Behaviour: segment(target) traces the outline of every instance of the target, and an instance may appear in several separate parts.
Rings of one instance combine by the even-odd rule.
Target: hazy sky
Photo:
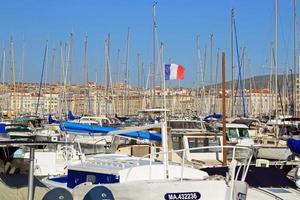
[[[83,47],[85,34],[87,33],[89,45],[88,50],[89,79],[93,81],[98,73],[98,81],[103,81],[103,58],[104,40],[109,32],[111,36],[111,65],[114,79],[117,49],[120,49],[122,66],[124,72],[127,29],[129,25],[131,30],[130,55],[129,59],[130,71],[130,82],[135,84],[137,80],[137,54],[140,53],[146,74],[149,70],[149,66],[152,61],[152,1],[148,0],[37,0],[8,1],[0,0],[0,34],[1,48],[9,49],[9,36],[13,36],[15,44],[15,61],[17,82],[19,78],[19,70],[21,63],[21,50],[23,37],[25,41],[25,64],[24,81],[31,81],[38,82],[40,78],[45,41],[49,40],[49,67],[51,63],[52,49],[56,48],[58,52],[60,42],[67,43],[70,31],[74,34],[74,48],[72,76],[74,82],[82,82]],[[230,78],[230,10],[234,7],[236,20],[239,46],[246,47],[246,54],[250,61],[252,75],[269,73],[268,61],[270,43],[273,39],[274,31],[274,0],[192,0],[159,0],[157,6],[157,23],[158,43],[164,42],[164,61],[168,62],[170,58],[173,63],[177,63],[186,67],[185,80],[180,83],[184,86],[192,86],[199,83],[199,69],[196,56],[196,36],[199,35],[202,56],[204,60],[205,45],[209,47],[209,34],[213,33],[214,37],[213,48],[213,70],[215,79],[216,57],[217,48],[226,53],[227,65],[227,77]],[[284,71],[286,66],[292,69],[293,59],[293,0],[279,0],[279,42],[280,53],[279,58],[280,72]],[[205,76],[208,80],[210,69],[207,67]],[[59,61],[57,56],[57,71],[59,71]],[[209,48],[207,59],[209,68]],[[219,79],[221,70],[219,65]],[[57,72],[57,79],[59,79],[59,72]],[[245,75],[249,75],[249,69]],[[174,80],[173,85],[178,83]]]

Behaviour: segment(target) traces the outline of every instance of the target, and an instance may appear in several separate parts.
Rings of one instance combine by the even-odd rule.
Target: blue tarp
[[[214,118],[218,119],[222,118],[223,115],[222,114],[214,113],[213,114],[207,115],[204,119],[204,120],[208,120],[210,118]]]
[[[6,133],[5,124],[4,123],[0,123],[0,134],[5,134]]]
[[[63,131],[68,132],[72,132],[84,134],[96,134],[109,135],[110,132],[119,130],[119,129],[111,127],[99,126],[83,124],[72,122],[67,122],[62,122],[60,125],[60,129]],[[152,140],[161,141],[161,134],[157,133],[152,133],[145,131],[134,131],[124,134],[120,134],[127,137],[140,138]]]
[[[289,147],[291,151],[295,153],[300,155],[300,141],[299,139],[289,138],[288,138],[287,142],[287,146]]]

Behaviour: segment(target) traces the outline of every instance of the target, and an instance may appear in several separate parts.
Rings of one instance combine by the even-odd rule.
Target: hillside
[[[254,76],[252,79],[252,89],[262,89],[269,88],[269,84],[270,76],[268,75],[261,75],[259,76]],[[250,87],[250,78],[249,78],[245,80],[245,89],[249,89]],[[278,75],[278,82],[281,87],[282,84],[284,75]],[[226,84],[226,89],[231,89],[231,87],[232,81],[227,81]],[[291,80],[291,75],[289,75],[289,80]],[[219,82],[218,87],[221,87],[221,85]],[[236,79],[235,81],[237,81]]]

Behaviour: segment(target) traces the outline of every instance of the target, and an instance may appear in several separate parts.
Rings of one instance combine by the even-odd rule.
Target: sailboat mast
[[[55,47],[52,51],[52,60],[51,73],[52,71],[51,76],[50,92],[50,105],[49,112],[51,115],[52,111],[52,100],[53,102],[52,95],[52,88],[54,83],[55,73],[55,69],[56,55],[56,51]]]
[[[7,111],[8,107],[6,99],[6,90],[5,81],[5,77],[6,69],[5,71],[6,65],[6,51],[4,47],[2,50],[2,85],[3,101],[3,108],[5,104],[7,106],[5,106]]]
[[[106,81],[106,116],[108,116],[109,112],[108,106],[109,100],[110,99],[109,96],[109,90],[110,84],[112,87],[112,84],[110,72],[110,35],[109,33],[106,41],[106,56],[105,54],[106,59],[105,59],[106,61],[106,65],[105,63],[106,69],[106,75],[105,73],[106,79],[105,79]],[[113,105],[113,110],[115,113],[114,104],[111,104]],[[113,94],[110,96],[113,97]],[[113,103],[113,98],[112,101]]]
[[[273,102],[273,86],[272,88],[273,84],[273,67],[272,56],[273,58],[272,53],[272,42],[270,45],[270,53],[269,64],[270,70],[269,85],[269,90],[271,94],[271,98],[269,98],[268,106],[269,116],[269,120],[271,120],[271,112],[273,107],[274,109]]]
[[[222,122],[222,129],[223,139],[222,137],[223,146],[225,146],[227,145],[226,134],[226,107],[225,96],[226,98],[225,90],[226,76],[225,72],[226,74],[225,54],[226,53],[222,52],[222,115],[223,113]],[[227,152],[226,148],[223,147],[223,165],[226,166],[227,164]]]
[[[275,46],[275,114],[276,124],[278,124],[278,101],[277,103],[278,95],[278,0],[275,0],[275,34],[274,36],[275,42],[274,41]],[[278,127],[274,130],[276,130],[276,139],[278,136]]]
[[[161,73],[161,88],[163,88],[163,92],[165,93],[165,80],[164,82],[165,78],[164,73],[165,72],[163,58],[163,43],[161,42],[159,50],[159,57]],[[163,96],[164,98],[162,103],[161,106],[162,107],[166,109],[166,95],[164,94]],[[166,121],[166,118],[165,119]]]
[[[41,93],[42,91],[42,85],[43,79],[45,68],[47,58],[48,46],[48,41],[47,39],[45,46],[44,55],[42,69],[40,81],[39,85],[39,89],[37,102],[36,107],[35,115],[39,114],[38,113],[39,106]]]
[[[202,70],[201,61],[200,62],[201,58],[200,50],[199,39],[199,35],[197,35],[196,38],[196,55],[198,67],[199,73],[199,86],[197,90],[199,91],[196,93],[197,99],[197,105],[198,109],[197,112],[198,114],[202,114],[203,109],[202,108],[201,106],[200,108],[201,103],[199,103],[202,97],[202,92],[203,82],[202,77],[203,79],[202,72],[203,74]]]
[[[294,35],[293,33],[294,40],[293,38],[294,44],[294,70],[292,75],[293,77],[293,85],[296,86],[296,77],[297,71],[296,67],[297,63],[297,30],[297,0],[295,0],[293,1],[294,19]],[[293,105],[293,116],[295,116],[298,111],[297,109],[296,102],[297,102],[296,95],[296,89],[293,89],[293,96],[292,100],[293,104],[292,107]],[[298,72],[299,74],[300,72],[300,71]]]
[[[85,100],[84,106],[85,104],[84,112],[90,112],[90,107],[89,94],[88,75],[88,63],[87,59],[88,37],[86,33],[85,37],[84,46],[84,56],[83,73],[83,79],[85,87],[85,95],[84,102]]]
[[[153,3],[153,34],[153,66],[152,83],[153,94],[152,97],[152,107],[156,107],[155,89],[156,81],[156,31],[157,27],[156,20],[156,6],[157,2],[155,0]]]
[[[69,41],[70,39],[69,43],[70,41],[69,48],[69,53],[68,57],[69,61],[68,59],[69,63],[68,61],[69,67],[68,65],[69,71],[68,69],[69,75],[69,87],[71,87],[72,77],[72,62],[73,56],[72,58],[73,54],[73,33],[70,33],[70,36]]]
[[[215,79],[214,88],[214,92],[215,90],[214,95],[214,104],[213,111],[215,114],[216,110],[216,99],[218,95],[218,89],[217,85],[218,75],[219,71],[218,73],[219,63],[219,49],[220,51],[219,47],[217,50],[217,54],[216,67]]]
[[[120,71],[120,49],[118,49],[117,52],[116,70],[116,89],[117,93],[116,98],[116,113],[114,114],[119,114],[119,103],[120,87],[120,79],[119,75]]]
[[[138,52],[137,57],[137,86],[139,92],[140,84],[140,55]]]
[[[125,65],[126,63],[125,70],[125,112],[127,116],[128,114],[128,85],[129,79],[128,81],[129,77],[129,54],[130,38],[130,27],[128,27],[127,37],[126,54],[126,61]]]
[[[20,73],[20,79],[21,85],[20,83],[21,92],[20,90],[21,95],[21,99],[20,110],[21,114],[23,110],[23,104],[24,94],[23,79],[24,69],[25,53],[25,42],[23,38],[22,47],[22,56],[21,60]]]
[[[231,94],[232,92],[231,99],[231,117],[233,117],[234,113],[234,41],[233,43],[234,39],[234,34],[233,36],[234,32],[234,9],[232,9],[231,12]]]
[[[64,78],[64,72],[63,51],[62,42],[60,42],[60,48],[59,52],[60,56],[60,78],[59,83],[60,87],[63,86]],[[58,114],[60,119],[62,119],[63,108],[63,104],[64,98],[63,100],[64,95],[64,91],[60,91],[59,100],[59,114]]]
[[[10,42],[10,74],[11,80],[13,84],[13,107],[14,115],[15,115],[17,111],[16,98],[16,88],[15,75],[15,71],[14,54],[14,44],[12,36],[11,35]]]
[[[209,105],[210,113],[212,113],[212,106],[213,102],[212,98],[213,94],[213,34],[210,34],[210,79],[209,94],[209,103],[210,101]]]

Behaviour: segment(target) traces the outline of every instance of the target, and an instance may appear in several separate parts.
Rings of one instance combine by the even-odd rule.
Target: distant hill
[[[269,85],[270,75],[261,75],[259,76],[255,76],[251,78],[252,84],[252,89],[264,89],[269,88]],[[278,75],[278,82],[280,86],[282,85],[283,81],[284,75]],[[245,89],[249,89],[250,87],[250,78],[249,78],[245,80]],[[231,87],[232,81],[227,81],[226,84],[226,89],[231,89]],[[289,80],[291,80],[291,75],[288,75]],[[218,87],[221,87],[221,83],[220,84],[219,82]],[[299,76],[297,75],[296,75],[297,77]],[[275,76],[274,79],[275,81]],[[235,81],[237,81],[236,79]],[[209,87],[208,85],[207,87]]]

